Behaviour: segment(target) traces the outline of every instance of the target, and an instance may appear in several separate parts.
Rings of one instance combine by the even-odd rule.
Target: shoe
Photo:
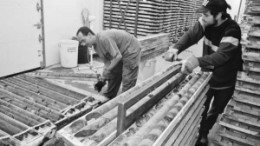
[[[195,145],[196,146],[208,146],[208,141],[207,137],[200,137],[202,138],[198,139]]]

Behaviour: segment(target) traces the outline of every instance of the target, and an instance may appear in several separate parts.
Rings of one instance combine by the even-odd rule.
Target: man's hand
[[[181,61],[182,63],[181,72],[185,74],[189,74],[192,73],[192,72],[195,68],[199,66],[199,62],[197,58],[196,57],[192,55],[193,56],[191,56],[186,59]]]
[[[174,48],[171,46],[170,46],[168,51],[164,54],[164,59],[167,61],[172,62],[177,60],[178,54],[178,49]]]
[[[103,89],[102,88],[106,85],[106,79],[100,78],[99,78],[97,83],[94,84],[94,89],[99,92]]]

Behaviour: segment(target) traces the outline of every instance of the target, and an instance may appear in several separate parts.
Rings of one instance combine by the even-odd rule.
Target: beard
[[[213,23],[209,24],[209,22],[207,26],[208,28],[215,27],[217,25],[217,21],[215,17],[213,20]]]

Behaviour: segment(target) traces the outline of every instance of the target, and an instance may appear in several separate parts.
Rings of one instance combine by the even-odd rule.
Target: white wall
[[[45,37],[45,46],[46,62],[46,66],[48,66],[59,63],[60,59],[59,58],[59,51],[58,44],[59,40],[67,39],[71,39],[72,36],[75,36],[77,29],[83,25],[81,13],[84,8],[88,9],[91,15],[95,17],[92,27],[94,32],[98,32],[102,30],[103,16],[103,0],[43,0],[44,6],[44,15]]]
[[[103,28],[103,0],[43,0],[44,4],[44,8],[45,30],[45,46],[46,62],[46,66],[48,66],[59,63],[59,51],[58,44],[59,40],[66,39],[70,39],[76,32],[79,27],[83,25],[81,13],[84,8],[88,9],[91,15],[95,17],[95,21],[92,25],[94,32],[100,32]],[[240,0],[225,0],[232,6],[232,10],[228,11],[231,15],[233,19],[238,12]],[[243,11],[244,4],[246,0],[242,0],[243,2],[241,12],[242,15],[244,10]]]
[[[28,0],[24,1],[16,0],[0,0],[0,21],[1,19],[0,29],[0,77],[2,77],[13,74],[33,69],[41,67],[41,63],[43,60],[42,53],[42,43],[38,39],[42,32],[40,28],[35,27],[35,24],[39,23],[41,19],[41,13],[37,11],[35,6],[41,1],[39,0]]]
[[[228,10],[228,12],[234,20],[234,16],[238,17],[240,21],[240,17],[241,19],[243,12],[244,14],[244,9],[246,0],[226,0],[228,4],[230,4],[232,9],[230,10]],[[242,3],[240,11],[240,14],[238,14],[240,3],[241,1]]]

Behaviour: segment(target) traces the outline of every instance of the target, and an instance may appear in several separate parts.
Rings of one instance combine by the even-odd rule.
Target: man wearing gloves
[[[242,69],[241,48],[240,39],[241,41],[241,31],[239,25],[234,21],[230,17],[226,12],[227,8],[231,9],[230,5],[227,4],[225,0],[208,0],[203,3],[202,7],[197,10],[198,13],[202,13],[202,16],[196,24],[184,34],[180,40],[173,46],[171,46],[169,50],[165,56],[166,60],[175,60],[177,55],[192,45],[198,42],[202,38],[204,37],[203,46],[203,56],[199,57],[191,56],[185,60],[181,61],[182,65],[181,71],[187,74],[192,72],[194,68],[200,66],[204,71],[209,70],[213,72],[213,76],[209,82],[210,88],[207,94],[207,99],[205,103],[205,110],[202,115],[202,119],[200,128],[198,142],[197,140],[196,146],[207,146],[208,141],[207,136],[210,130],[216,121],[219,114],[222,113],[229,100],[230,100],[234,92],[237,72]],[[209,110],[211,99],[214,97],[212,104]]]
[[[132,35],[124,31],[120,30],[106,30],[96,34],[91,30],[87,27],[80,27],[77,33],[77,39],[82,43],[89,47],[94,46],[94,49],[104,63],[104,68],[102,76],[102,79],[108,81],[108,85],[107,90],[104,94],[107,98],[114,98],[117,94],[119,90],[122,80],[122,92],[126,91],[135,85],[137,80],[141,51],[141,46],[138,40]]]

